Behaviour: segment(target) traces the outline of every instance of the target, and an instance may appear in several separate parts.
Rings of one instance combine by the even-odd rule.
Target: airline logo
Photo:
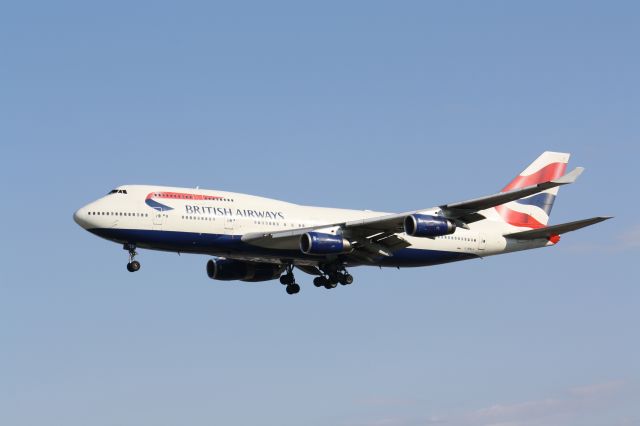
[[[536,229],[546,227],[552,207],[555,200],[558,188],[554,188],[538,194],[512,202],[495,207],[500,216],[508,223],[514,226],[531,228]],[[567,166],[566,162],[553,162],[531,172],[529,168],[518,176],[500,192],[506,192],[514,189],[518,189],[559,178],[564,174]]]
[[[210,196],[206,195],[185,193],[177,192],[169,192],[166,191],[162,192],[154,192],[150,193],[146,196],[145,203],[150,207],[156,210],[166,211],[173,210],[173,208],[165,204],[155,201],[158,199],[170,199],[193,200],[215,200],[224,198],[219,196]]]

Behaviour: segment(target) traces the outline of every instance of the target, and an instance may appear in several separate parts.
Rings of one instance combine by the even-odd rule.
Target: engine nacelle
[[[207,262],[207,274],[211,279],[228,281],[235,280],[239,280],[247,282],[253,282],[266,281],[278,278],[282,274],[284,267],[280,265],[267,263],[248,262],[231,259],[216,258],[212,259]]]
[[[301,236],[299,245],[302,252],[306,254],[316,255],[335,254],[346,253],[351,251],[351,245],[349,241],[341,236],[316,232],[308,232]]]
[[[434,237],[448,235],[454,233],[456,229],[455,223],[443,217],[419,214],[413,214],[406,217],[404,221],[404,229],[407,235],[418,237]]]

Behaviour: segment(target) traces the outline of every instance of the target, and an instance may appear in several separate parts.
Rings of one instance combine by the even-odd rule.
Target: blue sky
[[[637,191],[640,144],[640,57],[638,53],[640,7],[634,2],[342,2],[302,3],[120,2],[11,2],[0,6],[0,166],[4,231],[0,254],[0,424],[23,425],[346,425],[351,426],[478,425],[634,425],[640,423],[640,316],[637,265],[640,243]],[[126,253],[116,245],[91,236],[71,221],[74,210],[124,182],[206,187],[257,194],[307,204],[392,211],[416,209],[496,192],[544,150],[572,151],[572,164],[588,169],[576,184],[561,190],[550,221],[556,223],[598,215],[615,215],[616,219],[567,236],[554,248],[429,268],[396,270],[354,269],[355,285],[330,291],[313,287],[306,276],[300,295],[288,297],[277,282],[254,284],[213,282],[205,276],[206,257],[144,251],[139,274],[125,271]]]

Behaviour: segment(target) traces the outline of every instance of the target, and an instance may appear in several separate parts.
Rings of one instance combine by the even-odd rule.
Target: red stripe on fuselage
[[[218,196],[213,196],[198,194],[194,194],[175,192],[168,192],[152,192],[147,195],[146,199],[154,198],[169,199],[178,199],[201,200],[212,200],[221,199],[224,197]]]
[[[512,180],[501,192],[506,192],[515,189],[523,188],[529,186],[556,179],[562,176],[566,170],[567,164],[558,162],[549,164],[533,174],[526,176],[521,175]]]

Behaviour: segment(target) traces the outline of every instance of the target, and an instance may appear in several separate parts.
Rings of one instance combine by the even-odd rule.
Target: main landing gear
[[[129,256],[129,261],[127,264],[127,270],[130,272],[135,272],[139,270],[141,266],[140,262],[139,262],[135,260],[134,259],[137,254],[135,250],[136,248],[135,244],[126,243],[128,244],[124,244],[123,249],[128,250]]]
[[[340,265],[328,265],[328,266],[320,268],[323,274],[314,278],[313,282],[316,287],[324,287],[327,289],[331,289],[336,288],[338,284],[347,285],[353,283],[353,276],[349,274],[344,266]],[[292,264],[286,265],[285,273],[280,276],[280,283],[286,286],[286,292],[289,294],[297,294],[300,290],[300,286],[295,281]]]
[[[295,283],[295,278],[293,274],[293,265],[290,264],[286,266],[286,273],[280,276],[280,283],[286,286],[286,291],[288,295],[297,294],[300,290],[299,284]]]
[[[353,276],[348,273],[344,267],[328,269],[323,269],[324,275],[315,278],[313,282],[316,287],[324,287],[327,289],[331,289],[336,288],[338,283],[342,285],[348,285],[353,283]]]

